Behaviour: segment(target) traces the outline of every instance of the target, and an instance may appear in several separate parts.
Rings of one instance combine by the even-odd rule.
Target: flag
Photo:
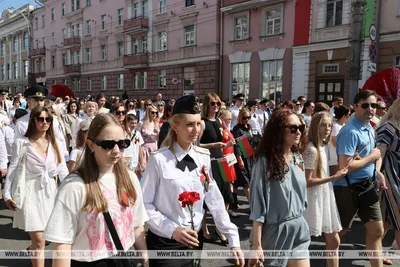
[[[228,166],[228,161],[225,159],[227,158],[220,158],[217,160],[218,164],[218,165],[221,175],[225,182],[234,182],[232,181],[236,180],[236,176],[234,176],[233,177],[231,168],[234,168],[234,166]]]
[[[248,140],[248,137],[245,135],[244,135],[237,138],[236,141],[241,151],[243,157],[245,158],[249,157],[253,155],[253,150]]]

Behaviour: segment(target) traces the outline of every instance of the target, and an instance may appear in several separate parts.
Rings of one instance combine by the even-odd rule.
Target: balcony
[[[80,75],[81,71],[81,65],[79,64],[70,64],[72,65],[68,65],[64,66],[64,74],[69,75]]]
[[[45,56],[46,50],[46,48],[44,47],[40,47],[42,48],[38,48],[30,50],[30,57],[32,57]]]
[[[148,18],[146,17],[138,17],[130,19],[124,21],[123,30],[125,32],[135,32],[148,31],[149,23]]]
[[[81,45],[81,37],[73,37],[69,38],[65,38],[63,43],[65,47],[68,46],[77,45]]]
[[[266,2],[274,2],[276,1],[256,0],[223,0],[223,5],[221,9],[222,12],[233,13],[234,13],[240,10],[242,12],[243,8],[248,9],[261,7],[266,5]]]
[[[144,53],[140,54],[137,54],[125,55],[123,59],[123,66],[126,68],[134,68],[143,67],[148,65],[148,60],[149,56],[148,53]]]

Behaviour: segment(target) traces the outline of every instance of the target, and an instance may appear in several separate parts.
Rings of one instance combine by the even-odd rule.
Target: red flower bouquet
[[[195,215],[193,211],[193,206],[196,202],[200,200],[200,194],[196,192],[188,192],[186,191],[180,194],[178,199],[182,204],[182,208],[186,208],[186,206],[189,210],[191,219],[190,221],[192,230],[195,230],[194,223],[193,219]],[[198,259],[194,259],[193,266],[194,267],[200,267],[200,260]]]

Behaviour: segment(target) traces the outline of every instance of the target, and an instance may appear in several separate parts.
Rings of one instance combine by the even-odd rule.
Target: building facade
[[[291,1],[233,0],[224,0],[221,8],[223,33],[221,37],[222,82],[223,94],[223,99],[231,99],[236,93],[244,93],[247,99],[264,98],[280,101],[290,99],[292,83],[292,49],[294,33],[294,14],[295,6]]]
[[[32,35],[33,49],[31,60],[36,77],[44,77],[47,88],[54,84],[65,84],[74,90],[77,95],[83,96],[89,94],[103,93],[107,95],[121,95],[126,91],[130,97],[141,98],[152,98],[159,92],[164,94],[168,99],[191,93],[202,96],[217,89],[219,77],[219,35],[218,18],[219,4],[210,0],[197,3],[193,0],[182,1],[178,0],[105,0],[101,1],[81,0],[42,0],[44,7],[36,10],[32,15],[33,37]]]
[[[0,22],[0,87],[8,89],[10,93],[14,94],[18,92],[22,92],[25,88],[27,84],[27,77],[29,69],[29,43],[30,29],[29,20],[30,12],[35,8],[31,5],[25,5],[22,7],[17,9],[3,10]]]

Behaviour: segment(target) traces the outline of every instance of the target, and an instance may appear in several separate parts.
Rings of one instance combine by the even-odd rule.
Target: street
[[[0,250],[22,250],[28,247],[30,243],[28,234],[24,233],[23,231],[12,228],[12,212],[5,208],[5,204],[2,200],[0,203]],[[249,242],[248,240],[251,228],[251,222],[248,218],[249,211],[247,203],[244,196],[239,196],[240,211],[238,211],[241,216],[232,220],[238,226],[241,239],[242,249],[249,249]],[[360,250],[365,249],[364,245],[364,231],[360,221],[356,221],[353,225],[353,227],[344,238],[341,247],[342,250]],[[219,266],[224,267],[231,266],[235,266],[233,261],[229,261],[222,259],[217,260],[202,260],[202,267],[210,267]],[[21,267],[30,266],[29,260],[10,260],[0,259],[0,266],[10,266]],[[363,266],[370,266],[369,262],[365,260],[340,260],[340,267]],[[325,249],[325,245],[323,237],[313,239],[310,250],[321,250]],[[205,242],[204,249],[209,250],[229,249],[221,245],[219,240],[212,244]],[[389,249],[394,237],[393,230],[384,238],[384,245],[385,249]],[[321,267],[326,266],[325,260],[311,260],[311,267]],[[210,224],[210,231],[215,239],[214,228],[211,216],[209,216],[208,220]],[[396,260],[392,266],[400,267],[400,260]],[[46,260],[46,266],[51,266],[51,260]],[[53,245],[49,245],[45,249],[51,249]]]

